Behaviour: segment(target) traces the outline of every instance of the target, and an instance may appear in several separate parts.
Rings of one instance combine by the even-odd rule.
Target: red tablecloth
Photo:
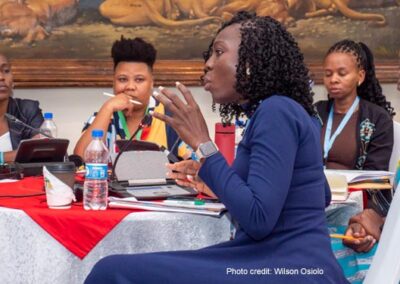
[[[104,238],[124,217],[134,210],[110,209],[103,211],[85,211],[80,203],[74,204],[71,209],[65,210],[48,209],[46,201],[46,197],[44,193],[43,177],[30,177],[17,182],[9,183],[0,183],[0,206],[11,208],[20,209],[24,211],[38,224],[52,236],[73,253],[82,259]],[[37,194],[42,192],[43,195],[27,197],[12,198],[3,196],[10,195],[20,195]]]

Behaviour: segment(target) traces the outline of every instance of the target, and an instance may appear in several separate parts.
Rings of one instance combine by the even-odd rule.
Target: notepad
[[[136,209],[140,209],[152,211],[169,212],[175,212],[196,214],[212,216],[221,216],[226,209],[222,203],[211,203],[205,202],[201,204],[197,204],[193,201],[167,200],[155,202],[156,201],[142,201],[137,199],[133,197],[121,198],[113,197],[109,197],[109,207],[113,208]]]

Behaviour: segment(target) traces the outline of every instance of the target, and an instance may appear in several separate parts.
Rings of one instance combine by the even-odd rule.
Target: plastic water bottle
[[[57,136],[57,129],[56,125],[53,120],[53,113],[47,112],[45,113],[44,114],[44,121],[41,126],[40,129],[41,131],[50,136],[52,137],[50,138],[56,138]],[[46,136],[45,136],[41,134],[38,135],[42,138],[46,138]]]
[[[92,140],[85,150],[84,157],[86,168],[83,196],[83,206],[85,210],[105,210],[107,206],[108,186],[107,176],[108,176],[107,170],[109,155],[108,150],[102,140],[103,134],[103,130],[92,130]]]

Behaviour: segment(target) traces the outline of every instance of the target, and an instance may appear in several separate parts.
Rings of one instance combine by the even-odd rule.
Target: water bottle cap
[[[102,131],[104,130],[95,129],[93,130],[92,131],[92,137],[95,138],[103,137],[104,132]]]
[[[53,117],[53,113],[49,112],[45,112],[47,113],[44,113],[44,118],[47,119],[52,119]]]

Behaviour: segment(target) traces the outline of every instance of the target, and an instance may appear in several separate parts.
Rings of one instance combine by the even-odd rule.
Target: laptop
[[[115,167],[115,176],[116,180],[110,182],[110,187],[109,191],[111,195],[119,197],[134,197],[140,200],[146,200],[165,199],[169,197],[184,196],[193,196],[197,195],[197,191],[191,188],[179,186],[173,180],[166,177],[167,168],[164,165],[168,163],[168,159],[165,153],[161,151],[145,150],[141,151],[129,151],[122,153]]]

